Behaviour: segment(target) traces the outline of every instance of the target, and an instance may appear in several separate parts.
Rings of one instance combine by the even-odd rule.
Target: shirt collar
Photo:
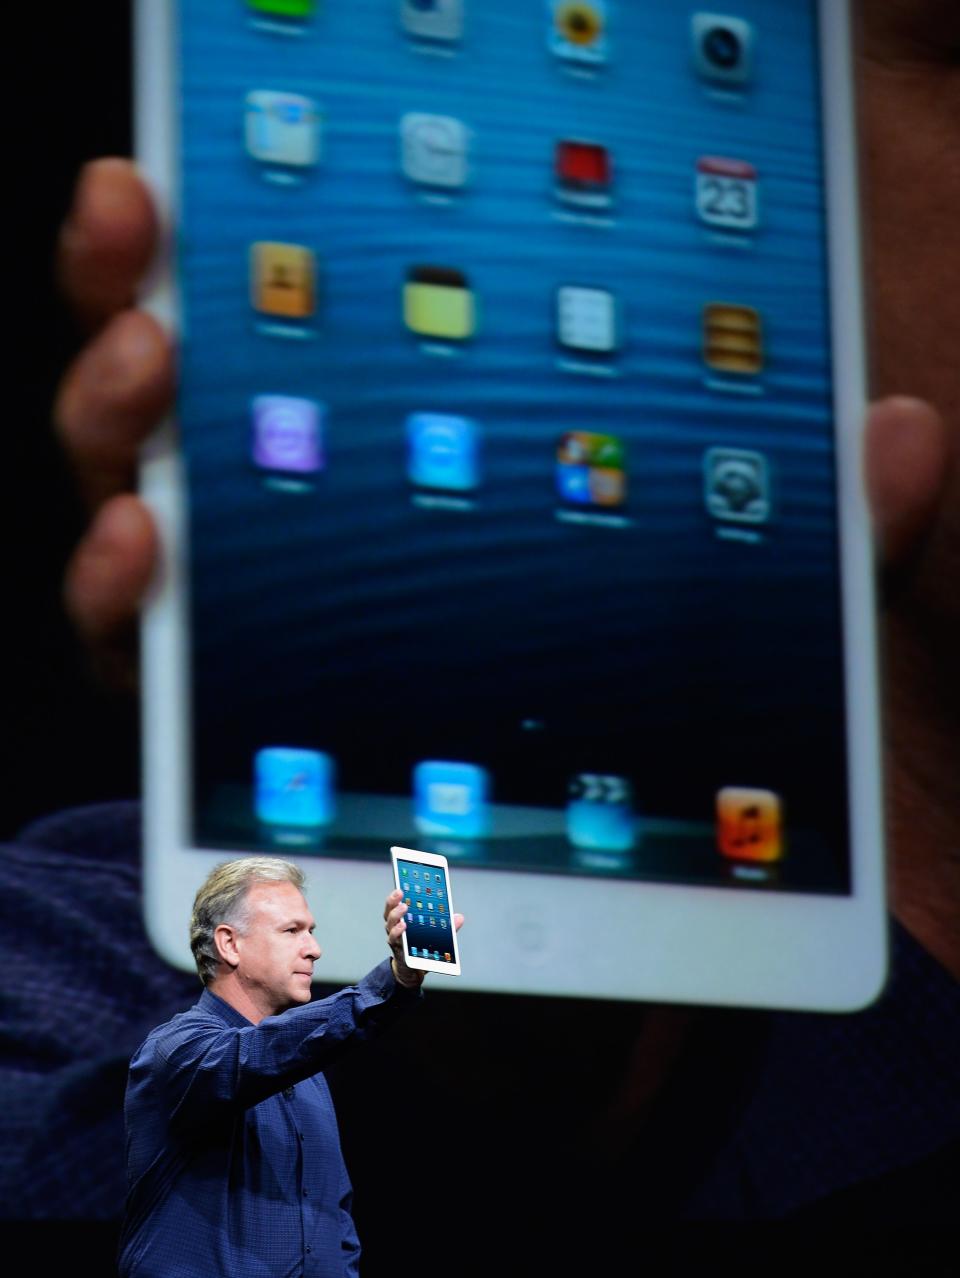
[[[215,1015],[225,1023],[236,1028],[250,1027],[253,1023],[230,1004],[212,992],[209,988],[205,987],[198,1002],[195,1006],[206,1013]]]

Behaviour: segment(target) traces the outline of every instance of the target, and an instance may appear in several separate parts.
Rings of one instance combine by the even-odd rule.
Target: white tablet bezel
[[[842,1012],[864,1007],[880,993],[886,979],[888,938],[882,808],[873,557],[861,461],[862,427],[866,402],[851,23],[848,4],[819,0],[834,376],[852,852],[850,896],[826,896],[485,870],[465,865],[457,868],[459,901],[480,944],[458,987],[480,991]],[[193,849],[185,840],[190,769],[185,520],[174,423],[168,422],[143,453],[142,493],[157,521],[163,547],[162,567],[143,618],[143,759],[145,919],[152,943],[168,962],[191,971],[187,926],[195,891],[213,865],[240,852]],[[171,116],[176,94],[173,3],[138,0],[135,17],[136,156],[155,194],[166,244],[143,296],[143,305],[176,333],[177,303],[170,251],[177,223],[176,138]],[[317,977],[330,982],[352,981],[385,956],[376,915],[382,907],[382,868],[371,862],[292,855],[307,873],[325,955]]]
[[[454,959],[453,963],[432,960],[410,955],[407,934],[405,930],[402,937],[405,960],[408,966],[414,969],[461,977],[459,941],[454,920],[454,909],[449,862],[445,856],[400,846],[392,846],[390,850],[396,888],[401,888],[398,863],[400,859],[443,870],[447,894],[447,905],[451,927],[451,947]]]

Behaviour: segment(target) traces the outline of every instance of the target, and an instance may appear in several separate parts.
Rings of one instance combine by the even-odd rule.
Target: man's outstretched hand
[[[403,900],[400,889],[394,889],[386,899],[384,910],[384,921],[388,944],[391,950],[394,975],[398,983],[408,988],[419,987],[425,975],[422,970],[410,968],[405,961],[402,937],[407,925],[403,916],[408,912],[408,907]],[[454,913],[452,917],[455,931],[459,932],[464,922],[464,914]]]

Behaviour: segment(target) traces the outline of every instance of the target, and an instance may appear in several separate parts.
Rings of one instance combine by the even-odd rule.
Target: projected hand
[[[895,915],[939,961],[960,978],[960,679],[956,658],[960,645],[960,374],[956,336],[960,328],[960,240],[956,233],[956,212],[960,202],[960,7],[955,0],[861,0],[860,86],[874,393],[885,396],[904,390],[936,406],[939,413],[895,402],[873,419],[867,438],[867,475],[878,531],[888,564],[882,601],[884,706],[892,896]]]
[[[175,375],[172,342],[153,319],[136,308],[135,297],[158,244],[157,220],[148,191],[130,161],[105,158],[88,164],[79,175],[72,208],[60,232],[58,267],[62,290],[89,338],[60,383],[54,413],[56,430],[68,455],[90,517],[89,525],[73,554],[65,576],[64,593],[68,613],[110,682],[133,683],[135,667],[135,618],[157,564],[158,544],[152,517],[134,492],[138,446],[160,421],[172,401]]]

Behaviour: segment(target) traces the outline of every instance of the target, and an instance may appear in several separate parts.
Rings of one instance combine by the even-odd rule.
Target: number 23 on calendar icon
[[[708,225],[744,231],[754,230],[759,222],[758,179],[756,167],[744,161],[706,155],[698,160],[696,174],[696,208],[699,218]]]

